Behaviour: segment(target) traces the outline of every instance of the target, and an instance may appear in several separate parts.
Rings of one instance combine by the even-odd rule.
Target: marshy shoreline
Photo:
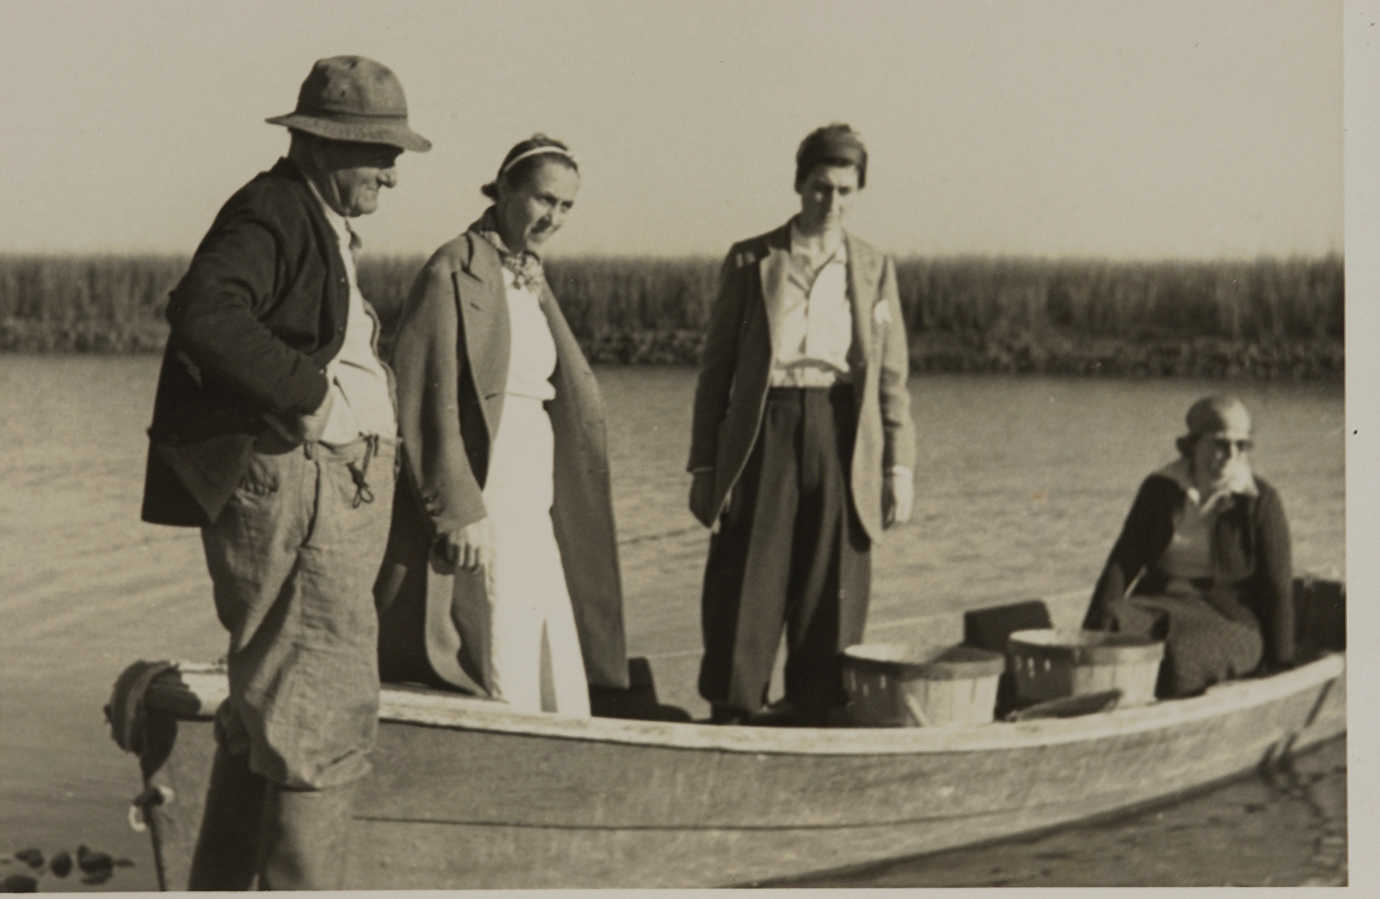
[[[1340,380],[1344,372],[1344,275],[1341,255],[1280,259],[1142,262],[1001,257],[897,258],[897,280],[909,337],[912,368],[916,372]],[[168,293],[186,269],[186,256],[18,255],[0,255],[0,352],[160,353],[169,332],[164,317]],[[547,275],[579,342],[595,364],[695,365],[720,271],[718,260],[704,258],[586,257],[550,260]],[[412,280],[425,261],[421,256],[366,256],[359,264],[360,287],[380,313],[385,349]]]

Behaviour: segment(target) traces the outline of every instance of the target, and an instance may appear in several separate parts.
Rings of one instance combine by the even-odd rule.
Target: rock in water
[[[20,874],[6,876],[0,883],[0,892],[37,892],[37,880],[31,876]]]

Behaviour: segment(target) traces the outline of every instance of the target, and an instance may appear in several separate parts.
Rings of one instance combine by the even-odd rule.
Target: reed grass
[[[1338,377],[1343,367],[1344,285],[1342,257],[1333,256],[1251,260],[1137,262],[996,257],[898,258],[898,285],[916,367],[920,370]],[[0,255],[0,349],[34,351],[157,351],[167,334],[162,319],[168,295],[188,262],[182,256]],[[547,275],[575,334],[594,361],[622,363],[695,363],[716,288],[719,260],[704,258],[589,257],[551,260]],[[361,288],[377,308],[388,336],[423,256],[366,256],[359,265]]]

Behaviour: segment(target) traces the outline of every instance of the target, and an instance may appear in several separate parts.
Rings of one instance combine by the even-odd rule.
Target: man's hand
[[[443,531],[437,534],[432,550],[432,560],[437,570],[443,574],[452,574],[458,569],[468,571],[489,570],[493,564],[494,552],[492,526],[486,517],[454,531]]]
[[[316,441],[324,431],[334,402],[334,385],[332,384],[328,389],[322,401],[313,412],[305,416],[300,416],[297,421],[303,441]]]
[[[689,495],[689,509],[697,520],[706,527],[712,527],[714,510],[713,511],[714,470],[694,472]]]
[[[289,443],[294,445],[319,439],[324,430],[332,408],[334,392],[333,387],[329,387],[318,407],[309,414],[295,416],[287,420],[271,413],[264,413],[263,417],[267,424],[281,437]]]
[[[913,477],[910,468],[894,467],[887,472],[884,479],[882,502],[883,526],[888,528],[909,522],[912,518],[914,501]]]

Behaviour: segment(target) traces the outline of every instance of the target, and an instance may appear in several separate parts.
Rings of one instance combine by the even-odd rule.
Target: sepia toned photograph
[[[1375,171],[1380,4],[1335,0],[988,0],[777,0],[167,4],[2,0],[8,92],[0,152],[8,177],[0,254],[0,892],[744,888],[1350,887],[1370,872],[1364,821],[1366,708],[1347,697],[1347,584],[1373,580],[1367,531],[1373,363],[1357,329],[1373,328]]]

